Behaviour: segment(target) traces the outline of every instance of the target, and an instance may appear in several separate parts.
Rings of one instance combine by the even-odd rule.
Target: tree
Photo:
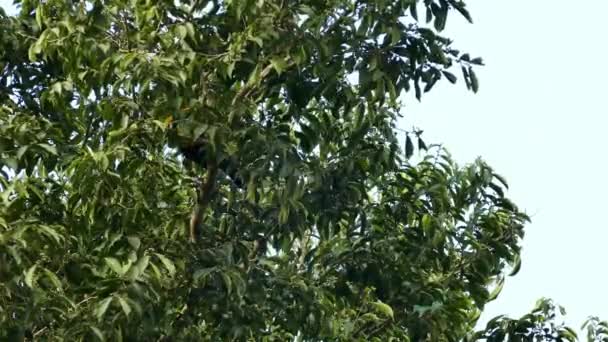
[[[177,340],[438,341],[522,339],[574,340],[573,330],[553,322],[557,307],[544,299],[531,314],[516,321],[499,316],[483,331],[474,333],[475,324],[485,305],[499,294],[507,272],[517,273],[523,227],[528,218],[505,196],[506,182],[480,159],[461,168],[438,146],[427,147],[416,130],[405,133],[405,145],[401,149],[396,128],[402,94],[412,92],[419,99],[441,79],[456,82],[452,69],[460,69],[466,86],[476,92],[479,85],[472,66],[483,62],[459,51],[441,33],[453,11],[472,21],[463,1],[365,0],[98,1],[22,0],[18,17],[0,16],[0,338],[11,340]],[[606,324],[595,318],[589,322],[590,340],[602,340]],[[417,145],[421,161],[410,161]]]

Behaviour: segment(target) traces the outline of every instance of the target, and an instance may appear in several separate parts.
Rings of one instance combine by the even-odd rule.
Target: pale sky
[[[608,4],[607,0],[526,0],[497,1],[493,0],[467,0],[475,22],[472,26],[454,15],[448,21],[446,35],[454,39],[456,47],[483,58],[487,66],[477,69],[481,90],[475,95],[466,91],[464,85],[439,84],[418,103],[410,100],[404,109],[403,128],[416,125],[425,131],[424,136],[427,143],[443,143],[460,163],[471,162],[479,155],[509,180],[511,198],[532,216],[532,223],[527,226],[521,272],[508,280],[499,298],[488,306],[482,318],[487,319],[500,314],[518,316],[529,311],[539,297],[550,297],[567,308],[567,322],[577,329],[588,315],[597,315],[608,320],[608,278],[604,262],[608,260],[608,223],[602,219],[608,187],[604,173],[608,165],[608,133],[608,111],[603,101],[608,99],[608,93],[602,85],[608,80],[608,68],[600,62],[608,53],[606,41]],[[0,6],[7,8],[11,1],[0,0]]]
[[[471,25],[453,16],[448,22],[446,35],[454,39],[456,47],[470,51],[472,56],[483,56],[486,67],[476,69],[480,80],[480,92],[475,95],[466,91],[463,85],[453,86],[442,84],[427,95],[420,104],[410,101],[404,110],[404,127],[410,127],[412,121],[424,131],[426,142],[442,142],[460,163],[469,162],[480,156],[508,180],[510,187],[509,196],[532,216],[532,223],[526,227],[522,267],[518,275],[508,279],[500,297],[488,306],[483,318],[488,319],[499,314],[520,315],[532,308],[538,297],[549,297],[567,308],[567,323],[578,329],[588,315],[597,315],[608,320],[608,276],[606,265],[608,258],[608,224],[602,216],[607,207],[608,184],[605,180],[608,163],[608,123],[606,103],[608,96],[604,83],[608,80],[608,69],[600,62],[608,53],[607,39],[608,29],[608,0],[579,0],[575,2],[559,0],[513,0],[509,1],[467,0],[475,23]]]

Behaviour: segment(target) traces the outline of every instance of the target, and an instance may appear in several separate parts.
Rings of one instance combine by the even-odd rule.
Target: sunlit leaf
[[[394,318],[394,313],[392,308],[388,305],[387,304],[380,301],[375,301],[377,302],[372,302],[371,304],[375,310],[383,315],[392,319]]]
[[[120,296],[116,296],[117,299],[123,311],[127,317],[129,316],[132,310],[130,306],[124,298]]]
[[[172,277],[175,274],[176,270],[175,264],[169,259],[165,256],[161,254],[157,253],[154,254],[159,258],[163,265],[167,270]]]
[[[104,299],[97,303],[94,313],[95,313],[95,317],[100,321],[102,320],[107,310],[113,299],[113,297],[108,297]]]
[[[49,153],[53,155],[57,155],[57,151],[56,147],[48,144],[46,144],[42,143],[37,145]]]
[[[116,259],[112,257],[107,257],[105,258],[104,259],[105,263],[110,267],[110,269],[120,276],[124,275],[125,271],[121,263]]]
[[[30,287],[30,288],[33,287],[34,283],[35,272],[37,268],[37,265],[33,265],[25,272],[25,276],[24,280],[26,285]]]

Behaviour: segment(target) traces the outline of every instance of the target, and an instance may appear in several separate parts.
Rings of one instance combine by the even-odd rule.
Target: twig
[[[47,331],[47,327],[43,327],[43,328],[39,330],[34,333],[33,334],[33,338],[37,337],[39,335],[45,331],[46,329]]]

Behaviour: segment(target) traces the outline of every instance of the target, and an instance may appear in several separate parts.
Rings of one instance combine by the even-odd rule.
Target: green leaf
[[[42,29],[43,25],[43,6],[39,5],[36,7],[35,14],[35,21],[39,29]]]
[[[186,27],[183,25],[179,25],[175,27],[176,33],[176,34],[179,39],[183,39],[188,35],[188,31]]]
[[[410,13],[410,14],[417,22],[418,20],[417,5],[417,1],[412,2],[409,7]]]
[[[275,57],[271,59],[271,63],[276,72],[280,75],[287,67],[287,64],[284,58],[279,57]]]
[[[96,46],[105,54],[107,54],[109,52],[111,45],[107,43],[100,43]]]
[[[209,268],[199,269],[194,272],[193,275],[193,279],[195,282],[207,280],[205,279],[211,274],[216,271],[216,267],[211,267]]]
[[[116,259],[112,257],[107,257],[105,258],[104,259],[105,263],[110,267],[110,269],[120,276],[124,275],[125,271],[121,263]]]
[[[405,148],[405,154],[406,158],[409,158],[413,155],[414,151],[414,145],[409,135],[410,134],[406,135]]]
[[[420,87],[419,80],[415,80],[414,82],[415,94],[416,99],[419,101],[421,100],[422,92]]]
[[[565,339],[571,342],[574,342],[578,340],[578,338],[576,332],[572,329],[568,327],[563,327],[559,332],[558,334],[560,337]]]
[[[37,41],[36,43],[31,45],[28,50],[28,57],[31,62],[36,62],[37,60],[37,55],[41,53],[42,52],[42,48],[40,44]]]
[[[472,17],[471,16],[467,9],[465,7],[465,3],[461,1],[456,1],[458,2],[454,2],[453,4],[456,9],[469,23],[473,23]]]
[[[457,77],[451,73],[447,71],[442,71],[443,75],[447,78],[449,82],[453,84],[456,83],[457,79]]]
[[[225,287],[228,294],[229,295],[231,294],[232,290],[232,281],[230,275],[226,272],[221,272],[220,274],[224,282]]]
[[[376,314],[372,313],[366,313],[362,315],[361,316],[359,319],[365,322],[375,322],[380,321],[380,319]]]
[[[89,327],[91,330],[100,341],[105,341],[105,337],[103,333],[99,328],[92,326]]]
[[[106,171],[108,168],[110,164],[109,160],[105,152],[98,152],[97,155],[99,163],[99,167],[101,171]]]
[[[481,57],[478,57],[473,59],[469,62],[476,65],[484,65],[483,60]]]
[[[62,283],[55,273],[54,273],[49,270],[45,268],[43,270],[47,279],[52,283],[56,290],[61,291],[63,291],[63,288]]]
[[[129,279],[133,281],[139,279],[140,277],[144,272],[149,264],[150,258],[148,255],[142,255],[137,261],[129,270]]]
[[[94,314],[98,321],[102,321],[103,318],[108,308],[112,301],[113,297],[111,296],[104,299],[97,304],[94,311]]]
[[[249,202],[254,203],[256,203],[257,197],[256,185],[255,178],[251,177],[248,183],[247,187],[247,191],[246,198]]]
[[[421,317],[428,313],[433,313],[441,309],[443,305],[439,302],[435,301],[430,306],[428,305],[414,305],[413,307],[413,311],[415,312]]]
[[[235,290],[237,295],[240,297],[245,293],[246,288],[246,284],[243,278],[238,272],[234,271],[232,272],[231,273],[231,278],[233,282],[234,286],[233,286]]]
[[[435,12],[435,18],[434,25],[435,29],[439,32],[444,30],[446,25],[447,17],[447,8],[444,9],[444,7],[440,8],[438,6],[438,8]]]
[[[226,67],[226,74],[228,78],[232,78],[235,66],[236,66],[236,63],[234,62],[230,63],[228,63]]]
[[[505,187],[503,188],[509,189],[508,184],[505,178],[500,175],[496,173],[491,174]]]
[[[430,215],[428,214],[424,214],[422,217],[421,224],[423,229],[426,230],[430,227],[432,223],[432,219]]]
[[[136,236],[128,236],[127,238],[128,242],[133,248],[134,250],[138,250],[140,248],[141,244],[141,240]]]
[[[260,48],[262,48],[264,43],[263,39],[259,38],[261,37],[254,36],[250,36],[249,38],[250,40],[255,42]]]
[[[44,225],[38,225],[37,227],[40,232],[45,235],[52,238],[55,242],[59,243],[64,240],[64,237],[60,234],[54,229],[48,226]]]
[[[63,86],[61,82],[56,82],[51,85],[51,92],[57,94],[57,95],[61,95],[63,92]]]
[[[203,134],[209,130],[209,125],[205,124],[200,124],[196,126],[193,131],[192,140],[195,141],[199,139]]]
[[[394,319],[394,314],[393,310],[390,306],[385,303],[381,301],[375,301],[377,302],[372,302],[371,304],[375,311],[380,313],[386,317],[390,317],[388,318]]]
[[[430,7],[427,6],[426,9],[426,22],[427,24],[431,22],[433,18],[433,14]]]
[[[521,267],[521,257],[518,253],[515,257],[515,259],[512,264],[512,269],[510,273],[509,272],[509,276],[514,276],[520,271]]]
[[[316,13],[313,8],[306,4],[300,4],[298,8],[301,13],[307,15],[311,16],[315,16]]]
[[[31,288],[33,288],[34,281],[35,279],[35,272],[37,268],[37,265],[33,265],[25,272],[25,276],[24,281],[27,286]]]
[[[186,22],[184,25],[188,34],[189,37],[193,39],[195,38],[195,29],[194,25],[190,22]]]
[[[472,68],[469,68],[469,72],[471,84],[471,88],[475,94],[476,93],[477,93],[479,89],[479,85],[477,77]]]
[[[423,150],[428,151],[428,148],[425,143],[420,136],[419,138],[418,136],[418,146],[419,150]]]
[[[501,292],[504,286],[505,279],[504,277],[500,277],[498,280],[496,285],[492,292],[490,293],[489,298],[488,300],[491,301],[495,300]]]
[[[288,204],[284,204],[280,206],[278,218],[279,224],[286,224],[289,218],[289,207],[286,205]]]
[[[21,159],[24,154],[26,153],[29,148],[29,146],[27,145],[26,145],[19,147],[19,148],[16,154],[17,159]]]
[[[393,26],[390,31],[391,41],[391,46],[393,46],[400,42],[401,38],[401,32],[397,26]]]
[[[2,161],[4,164],[4,165],[13,170],[16,170],[18,167],[18,161],[14,158],[9,157],[9,158],[2,159]]]
[[[467,89],[471,90],[471,83],[469,73],[467,69],[463,66],[461,68]]]
[[[171,276],[175,275],[176,271],[176,268],[174,263],[169,259],[165,256],[161,254],[157,253],[155,253],[155,254],[160,260],[164,267],[166,268],[170,275]]]
[[[127,317],[129,316],[132,311],[131,307],[126,300],[122,297],[118,295],[116,295],[116,297],[123,311]]]
[[[48,144],[41,143],[36,146],[38,146],[43,149],[49,153],[53,155],[57,155],[57,151],[56,147]]]
[[[505,196],[505,194],[503,190],[499,185],[492,183],[490,183],[489,186],[496,194],[500,198],[506,197]]]
[[[438,79],[439,78],[434,77],[428,82],[423,90],[425,93],[431,90],[432,88],[436,83]]]

